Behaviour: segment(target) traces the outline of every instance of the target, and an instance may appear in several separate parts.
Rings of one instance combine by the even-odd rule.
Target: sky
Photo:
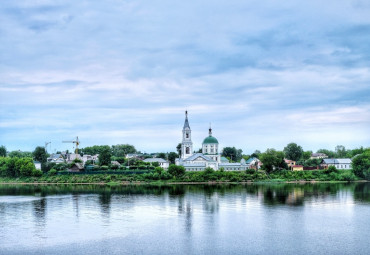
[[[231,146],[242,149],[245,154],[272,148],[281,150],[289,143],[294,142],[302,146],[304,150],[334,149],[336,145],[344,145],[347,149],[370,145],[370,1],[364,0],[259,1],[243,0],[195,1],[159,0],[117,0],[95,1],[55,0],[21,1],[3,0],[0,7],[0,145],[5,145],[8,151],[17,150],[29,151],[50,141],[49,152],[74,148],[72,144],[62,143],[63,140],[72,140],[78,136],[81,141],[80,147],[99,145],[131,144],[143,152],[173,152],[182,138],[185,110],[188,110],[194,148],[199,149],[211,123],[214,135],[222,147]]]

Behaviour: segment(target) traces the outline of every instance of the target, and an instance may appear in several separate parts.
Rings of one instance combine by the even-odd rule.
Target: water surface
[[[127,186],[65,185],[43,186],[25,185],[0,185],[0,254],[247,254],[370,254],[370,183],[357,183],[355,184],[282,184],[260,185],[190,185],[154,186]]]

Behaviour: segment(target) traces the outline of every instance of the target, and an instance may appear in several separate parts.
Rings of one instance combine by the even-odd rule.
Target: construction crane
[[[79,155],[78,154],[78,147],[80,143],[80,140],[78,139],[78,135],[74,141],[61,141],[64,143],[72,143],[76,144],[75,154]]]
[[[45,150],[47,153],[47,146],[52,143],[50,142],[45,142]]]

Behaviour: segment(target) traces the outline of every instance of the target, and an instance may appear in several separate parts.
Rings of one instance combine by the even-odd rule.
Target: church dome
[[[218,144],[218,140],[214,137],[213,136],[209,136],[205,138],[203,142],[203,144],[212,144],[212,143],[214,144]]]

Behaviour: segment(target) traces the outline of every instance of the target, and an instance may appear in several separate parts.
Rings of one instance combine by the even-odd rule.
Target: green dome
[[[218,140],[216,138],[212,136],[209,136],[205,138],[203,142],[203,144],[212,144],[210,143],[218,144]]]

